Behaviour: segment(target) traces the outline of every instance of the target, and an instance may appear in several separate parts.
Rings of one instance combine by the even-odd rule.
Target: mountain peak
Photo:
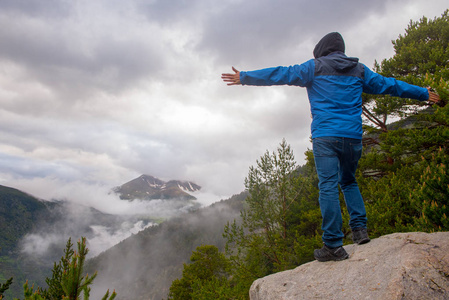
[[[161,188],[164,186],[165,182],[157,178],[150,175],[147,175],[143,174],[137,178],[137,180],[141,180],[147,184],[151,187],[157,188]]]
[[[115,193],[119,194],[121,199],[129,200],[138,199],[146,200],[163,199],[171,199],[194,200],[197,198],[189,194],[189,192],[196,192],[202,188],[198,185],[189,181],[171,180],[167,182],[161,180],[153,176],[144,174],[114,189]]]

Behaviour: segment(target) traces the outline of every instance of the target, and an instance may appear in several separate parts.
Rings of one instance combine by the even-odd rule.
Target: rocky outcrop
[[[395,233],[378,238],[365,245],[349,245],[344,247],[350,255],[349,259],[338,262],[320,262],[314,261],[300,266],[295,269],[270,275],[255,281],[250,288],[250,300],[261,300],[336,299],[380,299],[384,300],[397,299],[449,299],[449,232],[427,233],[414,232],[416,233]]]

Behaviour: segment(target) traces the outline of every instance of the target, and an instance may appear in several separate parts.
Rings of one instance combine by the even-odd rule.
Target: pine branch
[[[388,131],[387,128],[386,124],[380,120],[368,110],[365,106],[366,105],[362,105],[362,112],[365,117],[377,126],[383,131],[386,132]]]

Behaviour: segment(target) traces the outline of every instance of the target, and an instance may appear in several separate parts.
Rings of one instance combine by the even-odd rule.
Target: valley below
[[[227,221],[239,217],[240,203],[233,208],[220,199],[202,199],[208,195],[201,194],[201,187],[191,182],[173,181],[165,182],[149,175],[143,175],[121,186],[113,188],[108,195],[111,205],[121,204],[120,213],[103,212],[99,209],[66,200],[43,200],[13,188],[2,186],[0,190],[0,223],[2,227],[0,235],[0,284],[13,276],[13,283],[5,295],[5,299],[10,299],[23,297],[23,285],[27,280],[36,286],[46,287],[45,278],[50,277],[54,262],[58,262],[63,255],[63,251],[69,237],[74,245],[82,237],[86,237],[89,250],[87,266],[87,271],[91,274],[98,270],[98,276],[93,287],[93,297],[98,290],[101,294],[104,285],[118,292],[118,299],[139,299],[136,289],[129,287],[138,285],[143,294],[151,293],[160,298],[164,298],[172,281],[181,275],[182,264],[188,261],[191,253],[196,247],[208,242],[222,245],[221,236],[223,228]],[[206,207],[201,202],[220,202]]]

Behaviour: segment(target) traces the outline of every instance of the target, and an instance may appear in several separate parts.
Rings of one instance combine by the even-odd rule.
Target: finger
[[[429,101],[433,102],[435,103],[439,101],[440,99],[439,95],[434,92],[433,92],[429,89],[428,88],[429,92]]]
[[[239,84],[240,82],[239,78],[231,77],[222,77],[222,80],[225,82],[229,82],[231,84]]]
[[[225,81],[237,81],[237,79],[233,77],[223,77],[221,78]]]
[[[436,103],[440,101],[440,99],[437,95],[437,97],[434,97],[430,100],[435,103]]]
[[[236,68],[232,66],[232,70],[236,73],[240,73],[239,72]]]
[[[239,79],[239,75],[235,74],[222,74],[222,78],[233,79]]]

